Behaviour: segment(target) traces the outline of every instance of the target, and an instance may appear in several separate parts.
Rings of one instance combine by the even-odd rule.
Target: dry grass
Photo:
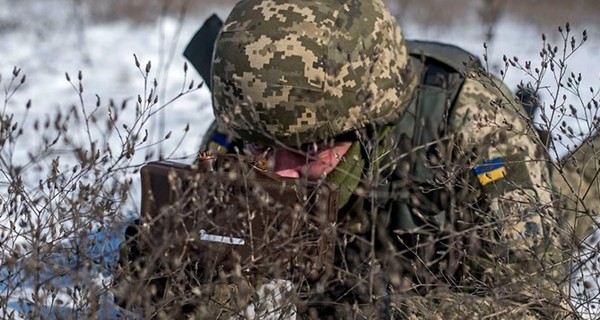
[[[7,247],[11,242],[3,234],[0,240],[5,249],[3,277],[5,285],[2,294],[9,298],[22,286],[31,285],[32,298],[22,299],[17,307],[27,312],[22,318],[43,318],[50,312],[57,312],[57,318],[90,318],[98,316],[98,297],[108,288],[90,287],[88,273],[111,270],[111,266],[98,263],[85,249],[91,247],[89,236],[95,232],[90,221],[96,221],[104,228],[113,227],[130,195],[130,174],[136,173],[139,166],[130,160],[134,153],[147,153],[146,126],[157,107],[156,86],[149,83],[150,63],[144,67],[137,65],[150,91],[139,95],[135,110],[136,121],[126,124],[116,119],[127,109],[98,98],[97,106],[85,106],[82,97],[82,74],[70,82],[82,102],[66,114],[58,113],[34,128],[42,138],[39,147],[32,149],[30,165],[0,161],[0,174],[6,178],[2,185],[7,191],[3,212],[8,212],[22,234],[28,236],[26,246]],[[475,293],[485,289],[495,298],[512,299],[517,295],[518,284],[529,285],[532,280],[524,273],[513,274],[511,261],[495,260],[492,276],[488,277],[485,263],[478,260],[483,247],[497,245],[484,228],[495,224],[485,215],[472,214],[457,227],[424,239],[414,245],[404,240],[402,250],[395,249],[396,241],[380,230],[385,226],[376,219],[366,231],[350,229],[355,225],[348,223],[336,246],[344,254],[341,261],[324,266],[327,274],[299,289],[297,294],[308,292],[310,299],[298,300],[300,312],[309,313],[314,309],[338,308],[337,318],[350,314],[360,301],[366,313],[375,304],[402,306],[407,292],[413,294],[415,309],[429,317],[433,300],[420,300],[417,294],[424,294],[426,289],[421,283],[437,285],[443,291],[448,280],[467,284],[456,306],[468,305]],[[188,302],[212,300],[216,306],[244,312],[245,305],[238,306],[239,292],[253,293],[237,273],[202,274],[194,261],[177,262],[174,266],[154,263],[165,256],[156,246],[151,250],[142,250],[142,260],[124,262],[122,275],[144,277],[132,287],[137,295],[128,306],[143,306],[147,314],[168,318],[188,307]],[[549,0],[544,8],[536,7],[532,1],[456,0],[449,9],[445,0],[396,0],[394,10],[402,10],[421,23],[442,25],[456,23],[466,12],[465,8],[475,9],[484,24],[492,25],[503,14],[510,14],[539,24],[558,25],[557,21],[577,16],[581,22],[591,18],[597,5],[591,1],[582,2],[589,6],[586,11],[572,4]],[[126,19],[141,23],[151,22],[164,14],[179,14],[182,10],[199,11],[211,7],[233,5],[234,0],[173,1],[163,0],[119,0],[95,1],[73,0],[73,4],[85,4],[92,18],[103,21]],[[445,207],[470,209],[469,213],[488,212],[480,208],[479,195],[466,181],[468,164],[454,159],[470,160],[469,150],[452,149],[448,146],[435,149],[440,153],[451,157],[440,157],[430,164],[452,169],[435,176],[431,190],[438,190],[450,204]],[[13,158],[14,147],[29,127],[23,128],[12,114],[2,111],[0,116],[0,160]],[[12,76],[4,77],[5,104],[26,80],[16,68]],[[543,68],[560,73],[564,67],[554,63],[554,52],[545,51],[541,56],[545,63]],[[372,232],[388,251],[374,252],[375,238],[365,242],[354,234]],[[578,80],[563,80],[555,85],[554,96],[560,96]],[[121,137],[122,144],[111,149],[105,141],[112,134]],[[82,141],[74,139],[78,132],[66,128],[74,121],[82,125]],[[199,315],[214,315],[207,305],[191,305]],[[59,308],[65,295],[74,302],[71,308]],[[39,185],[27,186],[30,175],[41,176]],[[158,238],[165,246],[173,244],[173,238],[168,234]],[[64,280],[69,274],[75,290],[64,290]],[[392,283],[396,300],[376,299],[387,296]],[[380,263],[393,277],[381,280]],[[0,299],[0,311],[12,308],[6,299]],[[108,109],[108,118],[99,122],[95,115]],[[391,258],[412,256],[423,260],[407,261]],[[199,209],[213,210],[206,201],[200,201]],[[70,157],[78,164],[73,167],[63,163]],[[365,180],[365,186],[379,185],[379,181]],[[410,198],[416,206],[428,199]],[[521,72],[543,74],[522,66]],[[407,190],[417,190],[417,186],[406,181]],[[73,222],[72,228],[61,227],[61,222]],[[568,112],[564,105],[553,106],[563,113]],[[35,172],[37,162],[44,165],[42,172]],[[46,234],[51,235],[55,243],[47,242]],[[532,11],[542,16],[538,23]],[[507,65],[518,66],[517,62],[510,60]],[[303,302],[315,300],[315,307]],[[444,181],[461,182],[455,186]],[[498,245],[498,253],[506,250]],[[358,216],[356,225],[363,225]],[[447,312],[456,312],[446,305]],[[504,307],[502,300],[496,307]],[[327,289],[321,297],[321,288]],[[146,154],[148,160],[154,155]]]

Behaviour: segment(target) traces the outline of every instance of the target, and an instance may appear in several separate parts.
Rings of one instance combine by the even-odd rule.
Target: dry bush
[[[472,75],[501,91],[509,103],[495,105],[496,109],[519,114],[530,127],[542,131],[559,123],[561,133],[549,140],[538,139],[539,155],[551,170],[554,178],[563,180],[571,192],[560,189],[552,204],[539,204],[538,211],[546,213],[556,209],[556,215],[548,216],[555,224],[547,231],[553,239],[547,255],[531,256],[525,264],[516,263],[498,234],[498,229],[505,221],[490,217],[486,195],[476,185],[469,173],[475,154],[460,147],[462,136],[435,136],[432,144],[411,146],[409,141],[396,141],[400,147],[389,154],[377,154],[378,137],[361,130],[355,133],[371,159],[385,157],[398,168],[410,170],[423,158],[423,168],[430,171],[430,179],[418,182],[404,175],[394,176],[386,161],[376,162],[363,177],[359,191],[365,198],[358,205],[371,205],[369,217],[353,211],[337,217],[338,222],[329,230],[318,229],[317,237],[324,237],[335,244],[335,256],[329,263],[321,265],[316,275],[306,270],[304,259],[315,258],[307,249],[309,242],[303,233],[288,233],[298,220],[307,221],[311,214],[305,210],[314,194],[299,194],[300,206],[285,207],[285,186],[270,193],[261,192],[261,183],[252,176],[254,162],[231,175],[231,169],[211,173],[210,178],[191,175],[187,182],[171,175],[167,184],[177,186],[167,191],[178,201],[159,209],[155,215],[142,217],[141,223],[129,229],[118,277],[126,282],[124,307],[141,312],[147,317],[243,318],[258,314],[261,319],[289,318],[292,314],[302,319],[379,318],[449,318],[480,318],[492,314],[500,318],[521,318],[535,310],[547,318],[575,316],[566,304],[570,299],[583,315],[593,314],[586,303],[595,298],[593,290],[569,294],[574,269],[591,261],[589,255],[576,255],[577,250],[586,247],[585,233],[575,232],[580,219],[588,227],[594,212],[580,209],[589,201],[598,198],[574,189],[577,182],[568,177],[564,167],[578,165],[582,160],[552,163],[556,145],[581,138],[586,132],[577,132],[562,121],[574,117],[589,121],[582,125],[593,132],[597,125],[595,95],[590,101],[580,100],[581,106],[569,106],[564,95],[581,96],[578,76],[567,74],[566,63],[587,39],[586,33],[576,38],[568,25],[560,28],[561,43],[556,47],[543,38],[540,61],[521,61],[516,57],[504,59],[503,75],[514,69],[522,72],[531,89],[552,97],[548,105],[537,101],[543,114],[541,123],[534,122],[521,108],[516,99],[481,70]],[[213,225],[221,226],[241,221],[278,219],[283,214],[283,222],[272,224],[270,233],[264,238],[254,239],[249,227],[230,227],[219,234],[254,241],[258,247],[250,257],[210,250],[210,243],[196,248],[200,225],[209,225],[212,220],[200,221],[215,212],[232,217]],[[403,210],[391,202],[382,207],[380,201],[384,176],[391,185],[390,197],[405,198],[418,213],[422,229],[418,235],[400,230],[390,231],[390,212],[398,213]],[[222,174],[233,182],[254,188],[241,188],[218,185],[213,174]],[[590,186],[598,172],[594,165],[584,184]],[[550,86],[542,86],[543,78],[550,75],[555,82]],[[539,264],[543,267],[542,274],[531,275]],[[293,252],[293,258],[278,256],[283,252]],[[222,199],[239,198],[237,205]],[[194,251],[202,252],[202,259],[194,258]],[[585,108],[587,117],[582,117],[580,109]],[[497,123],[500,128],[511,124]]]
[[[315,240],[299,230],[290,233],[274,228],[271,238],[262,239],[263,251],[246,261],[233,254],[227,268],[207,268],[204,261],[188,257],[187,252],[193,249],[187,240],[198,235],[196,215],[207,215],[218,207],[224,212],[247,213],[243,218],[262,213],[247,205],[242,211],[236,210],[249,201],[257,204],[267,213],[274,208],[294,218],[285,217],[290,227],[310,219],[305,208],[316,194],[308,193],[299,198],[300,206],[285,207],[277,196],[267,196],[250,176],[247,168],[225,177],[256,188],[231,189],[194,177],[186,182],[169,177],[176,187],[165,191],[179,195],[173,205],[161,209],[156,217],[142,216],[141,225],[129,225],[121,251],[122,262],[116,267],[116,279],[132,282],[133,286],[124,289],[129,299],[124,305],[132,318],[137,315],[169,319],[191,314],[199,318],[249,316],[248,304],[254,304],[254,312],[262,316],[296,313],[312,319],[325,312],[335,319],[357,314],[368,315],[395,314],[401,317],[415,312],[422,317],[454,314],[473,318],[472,309],[460,309],[465,305],[477,305],[483,314],[488,307],[499,313],[527,304],[527,297],[520,296],[522,287],[545,286],[514,269],[494,230],[498,223],[486,215],[488,209],[481,191],[473,188],[468,176],[470,151],[457,148],[460,137],[439,136],[433,145],[408,147],[390,160],[401,166],[414,164],[424,150],[433,150],[424,166],[436,174],[423,184],[397,176],[393,196],[410,198],[411,204],[420,209],[425,232],[421,235],[388,233],[385,212],[391,208],[377,208],[376,191],[385,168],[372,167],[360,189],[374,208],[372,216],[338,217],[340,225],[326,231],[318,228],[320,220],[312,221],[318,235],[331,241],[336,255],[333,261],[319,265],[319,275],[313,275],[304,263],[314,256],[305,250]],[[148,87],[133,104],[104,103],[98,96],[97,105],[89,106],[83,102],[82,74],[75,80],[67,75],[81,104],[31,122],[25,110],[22,119],[7,111],[7,104],[26,79],[16,68],[7,81],[4,108],[0,116],[0,161],[3,230],[0,236],[3,258],[0,310],[16,309],[6,298],[19,294],[25,287],[30,294],[21,298],[14,314],[5,313],[6,317],[43,318],[96,318],[107,289],[118,291],[117,284],[93,283],[92,277],[101,272],[113,273],[115,261],[98,248],[107,239],[97,236],[98,231],[120,233],[125,223],[120,217],[128,201],[139,202],[130,196],[133,179],[139,179],[138,170],[142,163],[134,160],[135,156],[151,148],[146,131],[150,119],[166,105],[157,105],[157,84],[149,79],[150,66],[136,63]],[[516,58],[505,58],[503,75],[510,69],[520,69],[533,89],[551,97],[550,102],[542,105],[542,124],[524,119],[534,127],[549,129],[558,123],[562,134],[553,139],[555,145],[582,136],[564,120],[569,117],[585,119],[586,130],[594,132],[597,125],[597,100],[581,101],[581,106],[570,107],[562,97],[566,92],[580,97],[579,76],[567,74],[565,63],[586,39],[576,39],[567,25],[560,32],[563,42],[557,48],[544,40],[540,61],[520,61]],[[557,232],[565,239],[564,259],[557,262],[556,268],[570,268],[596,259],[595,255],[573,256],[572,248],[585,248],[588,244],[574,234],[577,220],[592,217],[595,209],[587,204],[592,197],[598,170],[589,155],[596,152],[591,138],[572,161],[558,164],[549,163],[556,177],[561,177],[570,193],[560,191],[566,204],[558,209],[572,212]],[[164,7],[164,2],[143,3],[146,7],[139,9],[140,2],[115,2],[103,4],[133,20],[145,21],[154,17],[152,6]],[[22,162],[14,156],[29,132],[35,133],[40,145],[28,146],[29,158]],[[569,179],[565,171],[570,166],[585,173],[587,189]],[[356,135],[368,150],[376,144],[378,137],[359,131]],[[441,232],[437,215],[444,213],[452,223]],[[542,78],[550,74],[556,80],[553,86],[541,87]],[[287,250],[295,256],[282,262],[272,258]],[[558,281],[567,287],[571,279],[566,271]],[[482,291],[493,297],[494,305],[480,299]],[[595,298],[593,290],[582,291],[581,298]],[[110,136],[117,136],[120,143],[117,147],[108,142]],[[185,84],[182,95],[196,89],[192,84]],[[480,256],[490,252],[498,255],[481,262]],[[222,199],[240,198],[236,207]],[[125,114],[134,114],[133,120],[124,122]],[[431,199],[445,199],[441,204],[431,203]],[[143,161],[158,157],[147,153]]]
[[[28,112],[36,106],[29,102],[18,111],[8,105],[27,79],[16,66],[9,78],[2,78],[5,90],[0,125],[1,219],[0,245],[2,266],[0,270],[0,311],[5,319],[20,318],[32,319],[47,318],[67,319],[74,318],[97,318],[107,295],[106,284],[99,280],[99,275],[110,274],[117,256],[109,241],[120,238],[126,208],[136,207],[138,200],[132,188],[140,165],[149,158],[157,157],[152,148],[161,141],[151,143],[148,135],[150,119],[172,102],[158,104],[157,83],[150,78],[151,65],[141,66],[136,57],[136,63],[145,81],[146,87],[136,101],[103,102],[98,95],[94,106],[84,103],[83,75],[80,71],[74,79],[67,73],[66,77],[80,103],[64,110],[59,109],[41,118],[36,118]],[[198,89],[193,82],[185,85],[178,97]],[[170,133],[162,141],[169,139]]]
[[[540,95],[546,96],[548,102],[539,104],[541,121],[532,124],[541,131],[542,143],[546,145],[551,157],[561,159],[551,166],[552,181],[556,196],[560,221],[561,243],[566,244],[563,264],[567,267],[568,274],[563,283],[573,282],[569,293],[574,307],[585,319],[598,317],[598,303],[599,295],[597,259],[598,228],[597,217],[599,213],[600,198],[598,156],[597,150],[600,140],[598,135],[599,121],[598,87],[583,88],[581,84],[585,76],[568,71],[568,62],[576,57],[577,52],[589,37],[584,29],[581,35],[574,33],[568,23],[558,27],[560,43],[555,46],[542,34],[543,45],[540,54],[541,62],[521,61],[517,58],[504,58],[505,68],[501,73],[505,74],[510,69],[517,69],[527,75],[521,87],[529,86]],[[569,152],[561,158],[558,151],[558,147],[565,147]],[[542,84],[547,76],[553,80],[549,83]]]

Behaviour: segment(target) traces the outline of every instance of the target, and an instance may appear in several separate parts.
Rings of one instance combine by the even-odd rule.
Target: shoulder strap
[[[410,55],[417,58],[423,57],[427,60],[434,60],[464,75],[469,69],[482,67],[481,61],[478,57],[459,47],[452,45],[439,42],[414,40],[407,40],[406,45]]]
[[[430,152],[435,152],[435,142],[445,136],[449,115],[466,78],[466,73],[473,68],[481,67],[480,59],[458,47],[437,42],[415,41],[407,41],[407,46],[414,69],[421,78],[411,103],[402,117],[396,124],[391,135],[396,142],[387,142],[394,152],[409,153],[410,177],[415,183],[422,184],[433,178],[433,171],[425,165]],[[394,214],[390,219],[395,229],[418,231],[424,224],[424,219],[413,215],[407,192],[398,193],[393,177],[388,186],[374,189],[374,195],[379,206],[388,207]],[[430,223],[440,226],[445,223],[446,214],[443,210],[428,217]],[[396,175],[384,173],[384,175],[394,177]],[[392,155],[389,161],[393,161],[396,156]]]
[[[437,140],[445,135],[449,115],[465,80],[467,71],[471,68],[477,67],[480,63],[479,59],[468,52],[458,47],[437,42],[415,41],[407,41],[407,47],[411,56],[411,62],[421,79],[411,103],[405,113],[396,125],[395,136],[409,141],[412,147],[420,147],[416,153],[415,162],[412,167],[412,175],[417,179],[423,181],[431,178],[431,173],[424,165],[424,159],[427,155],[427,145]]]

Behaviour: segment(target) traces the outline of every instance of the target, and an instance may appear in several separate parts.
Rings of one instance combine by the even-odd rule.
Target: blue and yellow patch
[[[484,186],[488,184],[501,179],[505,177],[507,174],[506,166],[502,158],[494,158],[489,160],[482,164],[478,165],[473,168],[474,173],[476,174],[482,186]]]
[[[225,135],[218,133],[214,133],[209,144],[209,149],[217,152],[222,154],[227,152],[231,144],[229,140]]]

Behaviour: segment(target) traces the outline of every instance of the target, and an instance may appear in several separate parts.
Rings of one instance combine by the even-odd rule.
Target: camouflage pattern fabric
[[[340,294],[330,299],[335,309],[344,311],[343,317],[374,317],[382,310],[371,306],[387,297],[396,314],[417,318],[559,319],[568,317],[572,310],[559,288],[565,279],[562,237],[550,183],[546,153],[529,124],[515,96],[495,77],[476,69],[469,75],[453,104],[439,144],[446,144],[435,171],[441,173],[430,191],[408,181],[404,188],[399,184],[397,196],[410,199],[414,205],[435,189],[453,190],[460,182],[465,198],[473,201],[473,206],[459,198],[449,202],[434,203],[420,202],[421,207],[438,207],[438,211],[451,210],[455,204],[463,205],[451,220],[430,226],[430,230],[450,239],[459,234],[463,246],[447,249],[452,254],[439,254],[440,247],[431,247],[431,253],[407,245],[403,252],[383,236],[388,235],[398,243],[403,231],[381,229],[390,223],[378,210],[368,192],[375,185],[384,185],[391,177],[383,175],[386,167],[397,167],[401,176],[402,162],[382,163],[382,156],[397,149],[402,137],[388,136],[384,149],[369,135],[398,121],[418,91],[418,75],[410,65],[402,34],[395,20],[380,1],[355,0],[351,1],[247,0],[238,3],[227,20],[217,41],[213,62],[213,106],[218,127],[240,140],[269,145],[297,146],[356,130],[368,163],[363,182],[339,216],[338,235],[341,253],[331,273],[315,286],[321,291],[341,287]],[[434,286],[417,275],[434,268],[441,270]],[[398,157],[411,161],[425,161],[408,155]],[[430,239],[422,234],[408,234],[415,239]],[[421,215],[416,204],[409,212]],[[448,290],[439,292],[442,282]],[[445,263],[436,259],[441,257],[451,262]]]
[[[506,172],[497,180],[482,186],[490,206],[491,220],[489,239],[492,247],[487,250],[488,268],[501,269],[503,263],[508,273],[498,272],[494,275],[503,283],[517,284],[517,288],[509,290],[508,298],[528,305],[529,309],[546,318],[564,318],[573,312],[567,301],[567,296],[559,290],[558,285],[565,291],[569,285],[563,260],[565,251],[570,252],[562,242],[565,236],[565,230],[559,228],[562,212],[557,212],[552,189],[544,147],[528,123],[516,98],[498,79],[482,72],[474,72],[467,80],[457,101],[451,120],[451,131],[463,137],[458,148],[464,150],[476,150],[476,164],[493,159],[504,159]]]
[[[502,158],[506,161],[507,172],[502,178],[482,187],[476,179],[470,181],[473,189],[462,201],[467,202],[467,198],[485,197],[490,209],[480,213],[483,217],[479,224],[458,232],[465,233],[475,230],[478,237],[484,236],[488,247],[480,244],[464,250],[478,255],[460,263],[469,266],[468,276],[453,285],[468,287],[476,283],[478,295],[467,288],[464,292],[456,291],[429,292],[426,296],[415,296],[411,289],[418,285],[404,275],[391,276],[402,280],[390,282],[410,282],[391,291],[393,311],[401,318],[461,319],[465,318],[518,319],[559,319],[568,318],[572,310],[560,288],[559,283],[566,284],[563,260],[564,246],[559,244],[560,236],[548,170],[548,161],[536,138],[535,133],[528,129],[525,119],[512,95],[501,82],[487,74],[474,72],[465,83],[449,117],[451,141],[451,146],[462,158],[470,154],[470,162],[457,162],[445,164],[448,172],[455,172],[451,166],[458,166],[470,169],[493,158]],[[344,243],[346,249],[358,241],[357,235],[368,233],[372,225],[368,223],[372,216],[365,209],[362,201],[355,204],[349,212],[340,212],[340,243]],[[344,315],[352,314],[359,318],[377,316],[377,310],[373,311],[371,307],[365,305],[358,309],[345,309]],[[356,259],[353,265],[365,265],[369,260],[368,256]],[[368,275],[358,275],[355,279],[346,281],[364,282]],[[394,266],[389,270],[407,270],[406,266]],[[346,276],[359,274],[351,270],[344,270]],[[466,208],[464,214],[474,214]],[[467,170],[468,174],[473,175],[472,170]],[[397,256],[398,251],[389,254]],[[397,137],[389,137],[398,142]]]
[[[564,160],[555,167],[552,175],[553,183],[558,193],[561,197],[561,204],[564,208],[566,220],[566,224],[565,228],[573,235],[572,242],[573,247],[579,247],[584,240],[592,240],[587,238],[591,236],[596,225],[595,220],[600,213],[600,182],[598,178],[600,170],[599,156],[600,150],[600,136],[596,133],[588,139],[572,154],[566,156]]]
[[[500,158],[505,160],[508,171],[505,177],[483,186],[490,195],[491,210],[497,215],[500,237],[511,243],[515,253],[522,251],[526,258],[531,250],[543,245],[551,226],[555,226],[555,218],[553,212],[552,192],[544,149],[533,141],[534,136],[527,127],[514,99],[510,102],[512,95],[505,97],[491,80],[490,75],[474,74],[464,85],[454,110],[454,114],[451,120],[451,131],[464,137],[461,149],[466,150],[477,148],[478,162],[483,163],[489,159]]]
[[[539,315],[532,313],[525,305],[506,299],[495,297],[476,297],[471,295],[446,292],[447,293],[437,293],[431,296],[417,297],[401,300],[394,307],[399,318],[414,320],[420,319],[443,320],[480,319],[509,320],[533,320],[540,319]]]
[[[368,1],[352,1],[330,0],[324,1],[271,0],[267,1],[240,1],[227,18],[216,44],[212,68],[214,92],[213,104],[217,121],[230,128],[243,140],[269,143],[275,140],[288,145],[298,145],[331,137],[371,123],[385,124],[398,118],[408,101],[416,79],[408,67],[408,56],[401,31],[395,19],[380,0]]]
[[[448,133],[437,139],[436,155],[426,159],[417,157],[416,150],[423,146],[404,146],[402,137],[388,136],[382,150],[372,150],[370,159],[380,159],[379,154],[390,154],[391,163],[371,163],[370,167],[383,183],[391,178],[398,187],[390,196],[394,199],[389,215],[390,219],[402,214],[402,206],[394,206],[394,201],[409,203],[409,211],[423,220],[423,224],[412,230],[392,230],[391,240],[383,237],[390,222],[373,221],[374,216],[385,220],[386,211],[374,215],[373,207],[358,205],[348,212],[342,212],[338,227],[345,252],[361,243],[375,226],[382,248],[377,255],[389,277],[389,294],[394,311],[403,317],[442,319],[486,318],[497,319],[564,319],[574,314],[565,292],[568,285],[564,256],[566,248],[560,241],[564,235],[560,229],[548,171],[548,160],[543,147],[537,143],[536,133],[528,127],[526,118],[512,93],[494,77],[482,71],[473,71],[463,85],[448,117]],[[418,161],[428,162],[428,168],[435,173],[433,179],[424,183],[410,175],[411,167]],[[502,174],[497,176],[477,176],[474,170],[493,159],[502,159]],[[369,273],[361,275],[351,268],[342,270],[355,286],[365,285],[370,277]],[[353,266],[370,265],[370,257],[355,255]],[[389,165],[395,167],[395,177],[383,174]],[[354,225],[361,225],[363,230],[355,230]],[[446,221],[438,221],[440,212]],[[365,225],[365,215],[372,225]],[[369,250],[363,247],[355,252]]]

